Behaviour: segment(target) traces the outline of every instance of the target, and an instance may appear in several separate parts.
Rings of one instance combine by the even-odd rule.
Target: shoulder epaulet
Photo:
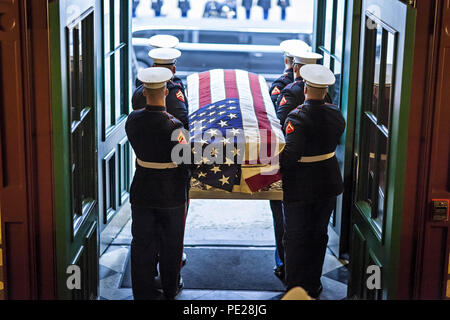
[[[290,89],[294,86],[295,82],[293,82],[289,84],[284,88],[289,89]]]
[[[171,81],[169,82],[168,83],[167,88],[170,90],[175,89],[182,90],[183,88],[180,84],[172,81]]]
[[[182,125],[181,121],[180,121],[175,117],[171,114],[166,111],[163,112],[167,115],[167,116],[170,121],[175,125],[180,125],[180,124]]]
[[[176,86],[176,84],[171,80],[167,82],[167,88],[170,89]]]
[[[324,104],[327,106],[332,108],[335,109],[339,110],[339,107],[337,105],[330,103],[325,102]]]
[[[299,114],[299,113],[302,109],[304,105],[305,104],[303,104],[298,106],[290,113],[297,115]]]
[[[172,115],[166,111],[164,111],[164,113],[173,124],[176,124],[175,120],[177,119]]]
[[[301,82],[302,81],[298,80],[296,81],[295,81],[290,84],[292,86],[289,88],[296,88],[301,89],[300,84],[301,86]]]

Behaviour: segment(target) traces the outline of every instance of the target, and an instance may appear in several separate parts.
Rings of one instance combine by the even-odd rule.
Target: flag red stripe
[[[246,184],[250,187],[251,192],[256,192],[269,185],[278,181],[283,177],[281,175],[278,171],[276,174],[272,175],[265,175],[259,174],[246,179],[245,180]]]
[[[253,104],[258,122],[260,133],[261,139],[261,143],[267,143],[267,155],[269,158],[272,154],[271,132],[272,130],[269,119],[268,119],[264,101],[262,96],[261,89],[258,76],[255,74],[249,73],[250,82],[250,86],[253,98]],[[266,135],[263,135],[265,131]]]
[[[210,77],[210,73],[208,72],[204,72],[199,74],[199,108],[201,108],[207,105],[211,104],[211,94]]]
[[[229,98],[239,98],[239,95],[236,80],[236,74],[235,70],[224,70],[224,79],[226,91],[226,97]]]

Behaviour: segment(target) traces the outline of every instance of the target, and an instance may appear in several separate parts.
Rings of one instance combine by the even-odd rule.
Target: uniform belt
[[[302,157],[298,162],[305,163],[311,163],[318,162],[330,159],[335,156],[335,152],[334,152],[326,154],[315,156]]]
[[[138,165],[145,168],[154,169],[169,169],[176,168],[178,167],[176,163],[171,163],[173,162],[168,163],[164,163],[148,162],[143,161],[139,159],[137,159],[137,161]]]

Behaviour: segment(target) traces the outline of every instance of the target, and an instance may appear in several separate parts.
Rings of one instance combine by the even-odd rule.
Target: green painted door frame
[[[336,152],[344,182],[344,193],[338,197],[336,208],[336,225],[335,230],[340,236],[339,251],[338,253],[341,258],[348,258],[348,254],[350,249],[350,225],[352,201],[352,191],[354,182],[354,140],[358,77],[359,61],[360,22],[361,0],[345,0],[343,40],[342,56],[341,61],[342,67],[341,74],[340,102],[339,106],[343,115],[346,120],[346,128]],[[325,36],[326,0],[315,0],[314,30],[313,49],[317,52],[321,52],[321,47],[323,47]],[[334,8],[334,14],[333,18],[336,19],[336,8]],[[336,39],[333,37],[331,41],[333,44]]]
[[[402,207],[405,178],[406,149],[408,137],[408,128],[409,110],[412,82],[412,69],[416,14],[416,10],[399,1],[385,0],[362,0],[360,9],[361,35],[358,80],[357,90],[358,94],[355,128],[355,173],[356,183],[353,194],[351,254],[350,258],[351,280],[349,286],[349,297],[363,299],[395,299],[397,290],[397,278],[400,271],[398,261],[402,228]],[[380,107],[383,103],[378,102],[378,109],[374,111],[368,109],[373,103],[372,96],[375,91],[374,77],[375,67],[385,70],[388,64],[383,58],[389,50],[389,43],[393,43],[393,65],[392,80],[389,85],[390,101],[389,123],[384,126],[380,121],[380,116],[372,114],[380,111]],[[372,290],[367,287],[368,269],[370,265],[377,265],[381,271],[381,288]],[[373,160],[376,168],[381,168],[380,162],[384,161],[387,173],[384,179],[385,189],[383,196],[379,196],[380,190],[378,186],[380,176],[375,168],[375,179],[366,178],[371,175],[369,164]],[[384,83],[388,84],[388,78],[380,70],[378,95],[384,97]],[[368,133],[369,128],[375,128],[375,136],[380,137],[384,134],[387,138],[375,138],[375,150],[371,149],[373,135]],[[371,43],[377,44],[379,40],[381,44],[381,53],[373,50]],[[375,60],[377,54],[381,55],[380,65],[371,65],[371,59]],[[386,139],[384,155],[376,141],[381,141]],[[377,25],[381,33],[370,31],[369,24]],[[369,195],[367,190],[377,192]],[[379,215],[379,207],[384,214]],[[373,181],[370,185],[367,181]],[[353,8],[358,9],[357,5]]]
[[[50,55],[52,79],[52,95],[55,225],[56,223],[57,295],[58,299],[94,299],[98,297],[100,233],[127,201],[130,176],[130,152],[124,129],[125,120],[130,108],[131,68],[129,61],[131,49],[131,2],[127,0],[62,0],[49,2]],[[74,265],[80,267],[81,289],[69,289],[67,283],[68,278],[75,273],[68,273],[68,267]],[[105,81],[105,61],[111,61],[111,71],[108,78],[109,82]],[[109,36],[110,42],[105,41],[105,31],[112,32]],[[108,10],[103,9],[108,3]]]
[[[93,33],[94,13],[95,5],[93,0],[78,1],[66,0],[49,2],[50,55],[52,79],[53,138],[54,178],[55,234],[56,244],[57,299],[96,299],[98,290],[98,211],[97,190],[93,191],[93,198],[89,204],[82,208],[84,214],[78,218],[73,215],[73,179],[71,169],[73,161],[72,157],[78,155],[71,153],[73,141],[72,135],[74,124],[71,120],[71,98],[70,75],[71,71],[69,51],[75,50],[75,38],[71,44],[67,37],[71,27],[89,19],[90,26],[86,30],[86,42],[91,43],[87,51],[81,54],[92,63],[96,53],[95,38]],[[66,281],[71,274],[66,273],[71,265],[79,265],[81,272],[81,290],[69,290]],[[94,89],[89,110],[84,111],[93,119],[91,123],[94,127],[97,120]],[[97,185],[97,173],[93,168],[92,187]],[[97,163],[95,143],[92,152],[92,163]],[[96,69],[91,71],[90,80],[94,81]],[[95,130],[91,130],[92,138],[96,142]]]
[[[350,225],[352,201],[352,193],[354,177],[354,142],[358,76],[359,62],[358,64],[360,33],[360,20],[361,0],[346,0],[345,20],[344,43],[342,63],[342,76],[341,103],[340,108],[343,115],[346,120],[346,127],[337,150],[338,157],[340,158],[341,172],[343,176],[344,186],[344,193],[338,198],[337,209],[337,213],[341,218],[340,246],[339,255],[347,258],[350,250],[350,236],[351,232]]]

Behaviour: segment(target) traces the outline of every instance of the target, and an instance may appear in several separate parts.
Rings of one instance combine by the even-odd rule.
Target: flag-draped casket
[[[230,70],[216,69],[205,72],[192,74],[187,79],[188,100],[189,104],[190,140],[196,166],[193,172],[193,177],[210,188],[219,189],[234,193],[252,194],[261,190],[280,180],[279,167],[279,156],[285,144],[281,126],[276,116],[274,107],[269,95],[267,83],[263,77],[258,75],[241,70]]]

